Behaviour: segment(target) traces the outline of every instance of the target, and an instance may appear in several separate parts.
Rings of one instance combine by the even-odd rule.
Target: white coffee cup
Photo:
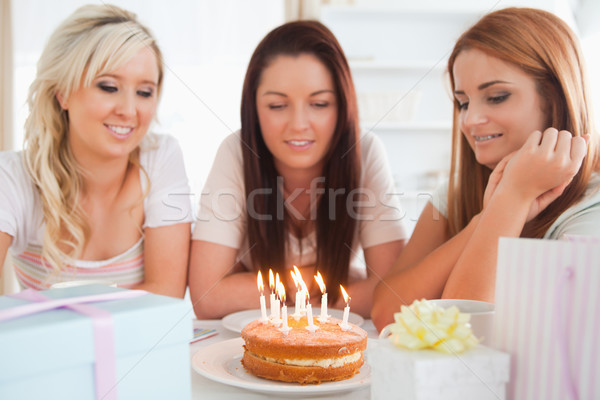
[[[491,343],[491,337],[493,330],[493,322],[495,310],[495,304],[482,301],[459,299],[435,299],[429,301],[445,309],[455,306],[459,309],[460,312],[470,314],[470,322],[474,336],[481,340],[481,344],[488,345]]]

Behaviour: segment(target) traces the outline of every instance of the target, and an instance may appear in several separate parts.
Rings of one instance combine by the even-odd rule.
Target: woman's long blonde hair
[[[82,87],[90,86],[96,76],[113,70],[123,64],[145,47],[151,48],[155,53],[159,70],[158,94],[162,86],[163,72],[162,55],[150,31],[139,23],[135,14],[112,5],[87,5],[78,9],[55,30],[44,49],[37,65],[37,75],[30,87],[28,97],[29,115],[25,124],[25,143],[24,156],[27,169],[37,189],[42,203],[44,229],[42,257],[54,269],[62,269],[65,259],[76,257],[80,254],[89,236],[89,229],[86,216],[78,202],[82,184],[83,171],[73,157],[68,142],[69,121],[67,111],[63,110],[57,98],[57,93],[66,98],[74,91]],[[130,156],[130,162],[137,164],[138,148]]]
[[[555,220],[568,208],[580,200],[585,191],[592,172],[599,169],[599,139],[592,122],[583,61],[577,37],[561,19],[546,11],[527,8],[507,8],[486,15],[459,38],[449,59],[448,65],[452,94],[455,89],[453,67],[457,56],[464,50],[477,49],[520,68],[535,80],[537,89],[544,103],[544,111],[549,125],[559,130],[566,130],[577,136],[591,134],[587,154],[579,171],[562,195],[552,203],[534,219],[525,225],[521,237],[542,237]],[[454,102],[453,133],[450,178],[448,197],[448,217],[450,233],[453,236],[463,229],[474,216],[482,210],[484,192],[491,170],[477,162],[474,154],[460,129],[458,121],[459,105],[455,98]]]

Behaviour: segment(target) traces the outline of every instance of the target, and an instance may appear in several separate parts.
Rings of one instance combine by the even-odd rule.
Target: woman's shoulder
[[[213,166],[213,170],[216,168],[223,168],[229,169],[242,168],[243,160],[242,145],[243,147],[240,131],[236,131],[226,136],[221,142],[215,155]]]
[[[566,234],[576,234],[597,236],[600,235],[600,174],[594,173],[589,180],[586,191],[581,200],[564,211],[553,223],[544,236],[546,238],[559,238]]]
[[[369,131],[360,134],[359,142],[360,150],[363,167],[368,169],[372,167],[379,169],[385,164],[387,168],[388,160],[387,153],[384,145],[381,139],[375,134]]]
[[[359,138],[360,144],[361,153],[365,156],[365,154],[369,154],[374,151],[380,151],[384,150],[384,146],[382,140],[375,134],[371,131],[366,131],[368,132],[363,132]]]
[[[590,177],[585,191],[583,195],[579,201],[569,208],[566,212],[570,212],[591,207],[595,207],[596,208],[600,207],[600,173],[594,172]]]
[[[238,129],[238,131],[233,132],[226,136],[221,143],[219,147],[219,152],[227,152],[233,155],[237,156],[242,157],[242,142],[241,133]]]
[[[12,180],[17,181],[22,183],[30,181],[25,165],[23,152],[9,151],[0,152],[0,172],[1,174],[11,178]]]
[[[361,135],[359,144],[360,150],[361,170],[361,178],[364,184],[378,177],[384,180],[386,186],[391,183],[392,177],[391,163],[390,165],[387,151],[381,139],[375,134],[371,132],[366,132]]]
[[[13,248],[22,251],[26,245],[25,241],[30,239],[30,235],[36,235],[42,222],[42,208],[39,202],[39,196],[34,184],[26,169],[22,152],[7,151],[0,153],[0,204],[0,230],[8,233],[15,238],[13,242]]]
[[[587,186],[586,191],[584,196],[587,197],[591,197],[595,195],[600,196],[600,172],[594,172],[591,176]]]
[[[19,166],[23,167],[23,153],[20,151],[0,151],[0,166],[8,166],[12,167]]]
[[[592,207],[600,209],[600,173],[596,172],[591,176],[582,200],[574,206],[577,209],[583,209],[587,208]]]
[[[140,164],[148,173],[156,168],[161,169],[168,165],[172,164],[173,160],[181,160],[183,163],[183,154],[178,140],[174,136],[167,134],[148,133],[144,138],[140,146]]]

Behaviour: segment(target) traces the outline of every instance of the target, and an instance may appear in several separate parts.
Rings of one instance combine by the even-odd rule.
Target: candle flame
[[[295,272],[296,277],[298,281],[299,282],[303,280],[302,276],[299,269],[298,270],[297,266],[293,265],[293,268]]]
[[[305,298],[311,299],[310,298],[309,292],[305,283],[301,278],[300,282],[304,295],[305,293]]]
[[[283,305],[285,305],[286,296],[285,289],[285,288],[282,282],[278,281],[277,282],[277,293]]]
[[[320,289],[323,294],[326,293],[326,287],[324,283],[323,279],[320,273],[321,272],[317,272],[317,276],[316,274],[314,277]]]
[[[298,268],[294,265],[293,267],[295,272],[296,278],[298,281],[300,285],[306,296],[306,298],[310,299],[309,291],[308,290],[306,285]]]
[[[261,295],[263,295],[264,285],[262,275],[260,269],[258,272],[257,278],[257,282],[258,290],[260,291]]]
[[[290,270],[290,273],[292,277],[294,283],[298,291],[299,290],[300,290],[298,279],[295,274],[294,270]],[[296,268],[296,266],[293,267]]]
[[[344,286],[340,285],[341,290],[345,303],[346,301],[346,306],[349,306],[349,301],[350,303],[351,298],[347,293],[343,287]]]
[[[272,269],[269,269],[269,286],[272,294],[273,293],[274,293],[275,288],[275,284],[274,277]]]

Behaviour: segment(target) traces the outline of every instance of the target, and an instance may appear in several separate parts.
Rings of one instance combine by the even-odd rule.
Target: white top
[[[594,173],[591,177],[586,190],[582,199],[562,213],[550,227],[544,235],[544,239],[559,239],[566,235],[579,235],[600,237],[600,174]],[[448,214],[448,204],[447,199],[449,182],[447,181],[433,193],[431,204],[446,218]]]
[[[252,266],[246,228],[246,201],[243,171],[243,160],[240,135],[239,131],[228,136],[221,144],[201,196],[199,213],[192,236],[193,240],[202,240],[238,249],[237,261],[241,261],[248,270]],[[405,214],[401,209],[398,196],[395,190],[384,147],[379,139],[373,133],[366,133],[360,140],[362,163],[361,192],[368,196],[357,214],[358,223],[353,246],[350,273],[350,281],[364,278],[366,274],[366,266],[357,257],[362,249],[388,242],[407,238],[407,231],[402,220]],[[313,230],[299,243],[298,238],[290,233],[287,246],[286,261],[288,268],[293,265],[302,266],[313,265],[316,261],[316,234]]]
[[[0,193],[0,230],[14,237],[9,251],[14,255],[17,277],[24,286],[41,287],[48,287],[49,279],[55,282],[62,279],[41,264],[41,251],[45,226],[40,198],[36,189],[26,170],[22,152],[0,152],[0,185],[3,189]],[[167,135],[147,135],[141,144],[140,164],[149,176],[150,190],[144,200],[144,221],[143,228],[165,226],[192,221],[189,187],[181,150],[176,139]],[[143,237],[128,250],[107,260],[96,261],[74,260],[69,261],[69,268],[89,270],[78,274],[89,274],[86,278],[103,279],[127,285],[143,281]],[[143,192],[147,191],[147,178],[140,169],[140,180]],[[75,279],[74,272],[69,274],[68,279]]]

